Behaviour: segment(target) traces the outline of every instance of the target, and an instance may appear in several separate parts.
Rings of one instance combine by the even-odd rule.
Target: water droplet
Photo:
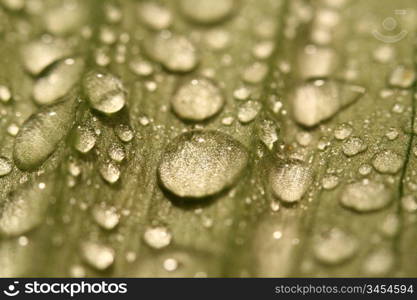
[[[53,103],[68,93],[73,86],[80,78],[81,73],[84,68],[84,61],[80,58],[71,59],[67,58],[56,63],[50,71],[44,76],[36,80],[33,89],[33,97],[36,103],[43,105],[48,105]]]
[[[116,183],[119,180],[120,176],[120,171],[119,167],[115,164],[111,162],[107,163],[105,163],[101,165],[100,169],[100,173],[103,179],[109,183],[112,184]]]
[[[335,51],[331,48],[325,47],[318,47],[314,45],[308,45],[303,52],[299,55],[298,60],[298,66],[299,72],[301,77],[306,79],[311,78],[321,78],[328,77],[334,71],[337,66],[336,61],[337,56]]]
[[[178,267],[178,261],[174,258],[168,258],[164,260],[163,265],[164,269],[169,272],[175,271]]]
[[[353,130],[352,126],[346,123],[341,123],[343,124],[338,125],[335,130],[334,133],[334,137],[339,140],[344,140],[350,136],[352,134]]]
[[[173,18],[172,14],[168,8],[158,3],[151,1],[145,1],[138,6],[138,13],[143,23],[150,28],[154,30],[162,30],[168,28],[172,23]]]
[[[108,207],[104,205],[96,205],[92,210],[92,214],[94,219],[98,225],[107,230],[111,230],[113,229],[119,224],[120,216],[114,207]]]
[[[274,50],[274,45],[273,41],[263,41],[258,43],[253,47],[252,52],[255,58],[260,59],[265,59],[269,58],[272,54]]]
[[[28,183],[10,194],[10,198],[5,201],[0,211],[0,234],[7,236],[19,236],[37,227],[43,222],[48,205],[48,197],[50,190],[49,188],[40,189],[37,183]]]
[[[393,151],[389,150],[383,150],[375,155],[373,159],[372,164],[377,171],[381,173],[391,174],[395,174],[396,173],[400,170],[403,165],[403,157]]]
[[[341,205],[347,208],[349,208],[358,212],[370,212],[382,209],[391,203],[392,197],[391,193],[386,186],[382,183],[373,182],[368,180],[363,180],[363,181],[350,184],[346,185],[342,193],[340,200]]]
[[[227,134],[215,131],[194,131],[182,134],[176,138],[169,144],[164,153],[158,168],[160,179],[165,188],[178,196],[183,197],[196,198],[209,196],[217,193],[234,184],[240,176],[248,162],[249,156],[244,146]]]
[[[275,124],[272,120],[262,120],[261,124],[260,125],[260,131],[259,136],[261,140],[268,149],[272,150],[274,144],[278,139],[278,130],[276,125]]]
[[[162,64],[167,70],[174,72],[188,72],[192,70],[197,66],[199,59],[195,46],[185,36],[173,34],[167,34],[164,32],[158,34],[153,38],[145,41],[145,49],[148,55],[156,61]]]
[[[394,255],[391,249],[385,248],[377,249],[375,250],[364,259],[363,267],[363,271],[368,275],[375,277],[383,276],[387,274],[392,268],[394,264]]]
[[[217,28],[207,32],[205,36],[206,43],[211,49],[215,50],[219,50],[224,49],[229,45],[230,41],[230,35],[228,31],[221,29],[217,29]]]
[[[1,102],[6,103],[10,101],[12,97],[12,95],[10,89],[6,86],[2,85],[0,85],[0,101],[3,101]]]
[[[370,174],[372,170],[372,166],[368,164],[362,164],[359,168],[358,170],[360,174],[360,175],[365,176]]]
[[[212,0],[208,1],[202,0],[180,0],[180,6],[181,12],[190,20],[197,23],[206,24],[212,24],[223,20],[230,16],[234,9],[236,4],[234,0]]]
[[[81,251],[82,257],[87,264],[96,269],[100,271],[106,270],[108,268],[114,263],[115,255],[115,251],[111,247],[104,245],[100,243],[94,242],[88,241],[90,242],[84,242],[81,246]]]
[[[16,124],[13,123],[9,125],[7,129],[8,134],[12,136],[16,136],[18,133],[20,129]]]
[[[92,107],[101,112],[107,114],[112,114],[121,110],[126,105],[126,95],[124,86],[121,80],[111,73],[94,70],[88,72],[84,78],[83,83],[84,90]]]
[[[297,132],[296,139],[297,141],[300,145],[305,147],[309,145],[313,139],[312,135],[308,132],[299,132],[298,134]]]
[[[124,147],[121,145],[116,143],[112,143],[114,144],[111,144],[108,150],[108,153],[111,159],[117,162],[122,162],[125,158],[126,154],[125,153]]]
[[[54,6],[46,12],[42,19],[44,21],[46,29],[50,32],[57,35],[64,35],[72,33],[81,28],[84,24],[87,18],[87,9],[83,2],[75,2],[67,3],[63,2],[59,4]]]
[[[134,134],[130,126],[124,124],[120,124],[115,127],[115,132],[119,139],[123,142],[130,142],[133,138]]]
[[[260,103],[256,101],[249,100],[241,104],[238,109],[238,120],[242,123],[248,123],[254,120],[258,114],[262,107]]]
[[[143,237],[145,242],[147,243],[147,245],[155,249],[161,249],[168,246],[171,242],[172,238],[171,234],[166,227],[158,226],[160,227],[155,227],[147,228],[145,232]]]
[[[81,153],[87,153],[95,146],[96,140],[96,136],[94,132],[91,128],[78,126],[75,131],[74,138],[74,148]]]
[[[337,176],[333,175],[326,175],[322,180],[322,185],[324,189],[329,190],[334,189],[339,183],[339,179]]]
[[[250,90],[246,87],[241,87],[235,90],[234,89],[233,95],[235,99],[240,100],[247,100],[250,95]]]
[[[358,243],[356,239],[350,234],[338,228],[334,228],[330,230],[325,232],[324,232],[315,239],[314,244],[314,249],[313,249],[316,259],[325,264],[334,265],[342,263],[350,259],[354,255],[358,248]]]
[[[23,46],[21,51],[23,64],[27,71],[34,75],[38,75],[50,65],[54,62],[67,56],[70,55],[72,50],[67,43],[60,39],[42,39],[34,41],[28,43]]]
[[[400,65],[395,68],[392,72],[389,77],[389,84],[394,87],[403,88],[409,88],[412,86],[416,79],[416,74],[413,67],[406,66],[402,65]]]
[[[391,139],[391,141],[396,139],[399,135],[399,131],[395,128],[390,128],[385,135],[390,141]]]
[[[264,80],[268,72],[268,68],[267,64],[260,62],[255,62],[244,69],[242,74],[242,78],[245,82],[253,84],[259,83]]]
[[[323,121],[332,117],[341,109],[357,100],[364,92],[363,88],[344,83],[333,81],[315,80],[317,81],[304,83],[296,88],[292,101],[293,105],[293,112],[295,120],[302,125],[309,127],[314,126]]]
[[[174,112],[182,119],[194,121],[201,121],[209,118],[219,113],[224,104],[224,98],[220,89],[213,81],[205,78],[194,78],[183,83],[177,90],[172,98],[171,102]]]
[[[343,143],[342,148],[344,154],[349,157],[354,156],[366,150],[367,146],[360,137],[350,137]]]
[[[154,71],[153,65],[148,61],[138,58],[134,58],[130,61],[129,66],[130,70],[135,74],[139,76],[144,76],[142,77],[150,76]]]
[[[10,173],[12,169],[12,165],[8,158],[2,157],[0,157],[0,177],[4,176]]]
[[[376,61],[380,63],[387,63],[393,60],[395,52],[393,47],[389,45],[384,45],[380,46],[373,51],[373,57],[375,60]]]
[[[381,225],[380,229],[383,235],[387,236],[388,237],[393,237],[399,232],[400,226],[400,220],[397,215],[393,214],[388,214],[384,219]]]
[[[269,180],[274,195],[283,201],[288,203],[292,203],[300,200],[304,195],[311,184],[313,179],[312,173],[309,167],[303,162],[296,160],[291,160],[287,162],[280,162],[274,165],[270,171]]]
[[[411,195],[407,195],[407,196],[402,197],[401,201],[402,207],[404,210],[411,213],[412,212],[416,212],[417,210],[417,200],[415,196]]]
[[[68,133],[72,127],[75,115],[75,109],[77,104],[75,90],[66,96],[61,103],[46,107],[26,120],[19,132],[15,140],[14,149],[14,160],[18,168],[23,170],[34,169],[44,162],[55,150],[60,142]]]

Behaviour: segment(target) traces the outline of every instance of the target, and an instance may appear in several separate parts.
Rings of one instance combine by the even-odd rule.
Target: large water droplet
[[[37,75],[54,62],[71,54],[71,48],[63,41],[59,39],[42,39],[40,40],[32,41],[22,47],[22,60],[25,68],[33,75]]]
[[[379,172],[389,174],[394,174],[398,172],[400,170],[403,165],[403,157],[396,153],[390,150],[383,150],[375,155],[373,159],[372,163],[375,169]]]
[[[188,72],[196,67],[199,59],[197,53],[195,46],[184,36],[162,32],[151,39],[145,40],[145,48],[149,56],[161,64],[170,71],[175,72]]]
[[[312,182],[313,178],[311,169],[303,162],[296,160],[291,160],[289,161],[280,161],[273,166],[270,172],[269,181],[275,196],[288,203],[292,203],[300,200],[306,192]]]
[[[379,210],[387,206],[392,200],[392,196],[390,192],[386,186],[382,183],[373,182],[368,180],[364,180],[362,181],[346,185],[341,195],[340,202],[344,207],[349,208],[358,212],[370,212],[374,211]]]
[[[12,193],[10,197],[5,202],[3,206],[0,210],[0,234],[7,236],[18,236],[35,228],[43,222],[48,205],[48,194],[51,190],[49,185],[35,183],[29,183]]]
[[[354,255],[358,248],[358,244],[356,239],[350,234],[337,228],[334,228],[329,231],[323,233],[315,239],[314,244],[314,254],[317,260],[323,263],[331,265],[339,264],[344,262],[350,258]]]
[[[332,81],[316,80],[317,81],[304,83],[296,88],[292,100],[294,117],[297,122],[305,126],[310,127],[314,126],[321,122],[334,116],[339,110],[355,101],[364,93],[364,88],[336,81]]]
[[[33,89],[33,95],[35,102],[42,105],[43,104],[47,105],[56,102],[60,98],[67,94],[69,91],[79,79],[84,68],[84,61],[80,58],[71,59],[70,57],[57,63],[45,76],[38,79],[35,83]]]
[[[228,17],[232,13],[234,9],[236,4],[235,0],[212,0],[208,1],[204,0],[181,0],[180,3],[181,12],[189,19],[194,22],[204,24],[212,24],[223,20]]]
[[[244,146],[227,134],[215,131],[193,131],[182,134],[174,139],[167,147],[163,155],[158,168],[160,178],[163,186],[176,195],[182,197],[196,198],[209,196],[219,192],[235,183],[248,163],[249,156]]]
[[[81,246],[81,254],[84,261],[92,267],[100,271],[106,270],[108,268],[114,263],[115,255],[115,251],[111,247],[104,245],[100,243],[94,242],[88,241],[90,242],[84,242]]]
[[[46,29],[50,32],[57,35],[64,35],[72,33],[82,27],[85,22],[87,18],[87,9],[83,2],[69,2],[65,3],[64,1],[52,7],[47,11],[42,19],[44,21]]]
[[[102,113],[111,114],[118,112],[123,108],[126,102],[126,95],[124,85],[120,79],[111,73],[92,70],[87,73],[83,80],[83,84],[84,90],[92,107]]]
[[[59,103],[45,108],[30,117],[22,126],[16,138],[14,146],[14,160],[17,166],[23,170],[34,169],[44,162],[55,150],[61,140],[67,135],[73,124],[75,113],[75,108],[77,103],[76,98],[76,91],[72,91]]]
[[[182,119],[196,121],[201,121],[212,117],[220,111],[224,104],[224,98],[218,86],[210,80],[205,78],[198,78],[187,81],[179,87],[171,101],[174,112]]]

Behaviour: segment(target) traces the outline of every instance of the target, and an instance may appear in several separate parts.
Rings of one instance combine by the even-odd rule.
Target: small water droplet
[[[120,170],[118,166],[115,164],[111,162],[107,163],[102,164],[99,170],[101,175],[104,180],[111,184],[112,184],[116,183],[119,179],[121,174],[120,175]]]
[[[249,157],[247,151],[244,146],[227,134],[215,131],[194,131],[182,134],[174,139],[166,148],[158,168],[159,175],[163,186],[173,193],[180,197],[197,198],[209,196],[217,193],[234,184],[237,180],[247,165]]]
[[[194,78],[183,83],[177,90],[171,100],[171,104],[174,111],[179,117],[186,120],[201,121],[209,118],[219,113],[224,104],[224,98],[220,89],[213,81],[202,77],[200,78]]]
[[[100,243],[94,242],[88,241],[90,242],[84,242],[81,246],[81,253],[82,257],[87,264],[96,269],[100,271],[103,271],[107,269],[114,263],[115,255],[115,251],[111,247],[104,245]]]
[[[147,244],[149,246],[155,249],[161,249],[166,247],[171,243],[172,237],[171,233],[170,233],[166,227],[158,226],[160,227],[153,227],[147,228],[143,236],[144,240]]]
[[[346,185],[344,189],[340,198],[340,202],[344,207],[349,208],[358,212],[370,212],[382,209],[391,203],[392,197],[391,193],[386,186],[382,183],[375,182],[367,180],[362,181]]]
[[[114,144],[111,144],[108,150],[109,157],[113,160],[117,162],[122,162],[125,158],[126,154],[125,153],[124,147],[121,145],[116,143],[112,143]]]
[[[326,175],[322,180],[322,185],[324,189],[329,190],[334,189],[339,183],[339,179],[337,176],[333,175]]]
[[[394,128],[390,128],[386,133],[385,135],[388,139],[392,141],[393,140],[394,140],[399,136],[399,132],[398,129]]]
[[[296,160],[291,160],[286,162],[280,162],[275,164],[270,171],[269,180],[274,195],[283,201],[288,203],[292,203],[300,200],[304,195],[311,184],[313,179],[312,173],[309,167],[303,162]]]
[[[92,70],[87,73],[83,80],[83,84],[84,90],[92,107],[101,112],[107,114],[112,114],[121,110],[126,105],[126,94],[124,86],[121,80],[113,74],[96,70]]]
[[[360,175],[365,176],[370,174],[372,170],[372,166],[368,164],[362,164],[359,168],[358,170],[360,174]]]
[[[135,74],[139,76],[143,76],[144,77],[152,75],[152,74],[154,71],[153,65],[148,61],[138,58],[133,58],[129,63],[129,67],[131,71]]]
[[[130,142],[133,138],[134,134],[130,126],[124,124],[120,124],[115,127],[115,132],[119,139],[123,142]]]
[[[12,165],[9,159],[8,159],[4,157],[0,157],[0,177],[4,176],[10,173],[12,169]]]
[[[255,62],[244,69],[242,74],[242,78],[245,82],[253,84],[255,84],[259,83],[264,80],[268,72],[268,65],[262,62]]]
[[[7,86],[1,85],[0,86],[0,101],[3,101],[1,102],[6,103],[10,101],[12,97],[12,94],[10,90]]]
[[[333,48],[324,47],[320,47],[313,45],[308,45],[303,52],[299,55],[298,60],[298,69],[301,77],[306,79],[311,78],[322,78],[327,77],[334,71],[337,66],[337,58],[336,53]]]
[[[394,174],[398,172],[401,168],[403,165],[403,157],[393,151],[389,150],[383,150],[375,155],[373,159],[372,164],[377,171],[381,173],[388,174]]]
[[[389,77],[389,84],[394,87],[403,88],[409,88],[412,86],[416,79],[416,75],[415,71],[413,67],[402,65],[398,65],[392,72]]]
[[[321,262],[326,264],[333,265],[339,264],[344,262],[351,258],[356,252],[358,248],[358,243],[356,239],[350,234],[338,228],[334,228],[330,230],[325,232],[324,232],[315,239],[314,244],[314,254],[317,260]]]
[[[169,272],[175,271],[178,267],[178,261],[174,258],[168,258],[164,260],[163,265],[164,269]]]
[[[261,140],[268,149],[272,150],[274,144],[278,139],[278,129],[275,123],[271,120],[262,120],[260,124],[260,131],[259,136]]]
[[[334,133],[334,137],[339,140],[344,140],[350,136],[352,134],[353,130],[352,126],[346,123],[342,123],[335,128]]]
[[[174,72],[189,72],[197,66],[199,59],[195,46],[185,36],[173,34],[167,34],[163,32],[157,35],[152,39],[145,40],[145,49],[148,55],[156,61],[162,64],[167,70]]]
[[[84,2],[57,2],[60,3],[52,7],[46,11],[42,19],[45,24],[46,29],[50,32],[57,35],[64,35],[72,33],[80,29],[84,25],[87,18],[87,8],[84,4]]]
[[[241,104],[238,109],[238,116],[237,114],[238,120],[242,123],[248,123],[254,120],[258,114],[262,107],[260,103],[256,101],[249,100]]]
[[[366,150],[367,146],[360,137],[350,137],[343,143],[342,148],[344,154],[349,157],[354,156]]]
[[[234,0],[212,0],[208,1],[202,0],[180,0],[180,8],[182,13],[190,20],[197,23],[206,24],[211,24],[216,23],[225,19],[230,16],[234,9],[236,4]]]
[[[120,216],[114,207],[108,207],[104,205],[96,205],[92,210],[92,214],[94,219],[98,225],[107,230],[111,230],[113,229],[119,224]]]
[[[394,256],[393,251],[385,247],[383,248],[377,249],[372,252],[364,259],[363,266],[363,271],[368,275],[375,277],[383,276],[387,274],[392,268],[394,264]]]
[[[74,148],[81,153],[87,153],[95,146],[96,140],[96,136],[94,132],[91,128],[78,126],[75,131],[74,138]]]
[[[402,197],[401,201],[402,207],[405,211],[412,213],[417,211],[417,200],[415,196],[411,195],[407,195],[407,196]]]
[[[143,23],[150,28],[154,30],[162,30],[168,28],[172,23],[173,18],[170,10],[166,7],[156,2],[150,1],[145,1],[138,6],[138,13]]]

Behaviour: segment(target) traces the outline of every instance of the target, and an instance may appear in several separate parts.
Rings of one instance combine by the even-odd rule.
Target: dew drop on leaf
[[[391,203],[392,196],[388,188],[382,183],[370,181],[365,179],[359,182],[352,183],[345,186],[343,190],[341,195],[340,200],[341,205],[345,207],[353,210],[359,212],[370,212],[379,210],[385,207]]]
[[[258,114],[261,109],[261,104],[257,101],[250,100],[241,104],[238,109],[238,120],[242,123],[248,123],[254,120]]]
[[[317,260],[325,264],[334,265],[342,263],[351,258],[356,252],[358,248],[358,243],[356,239],[350,234],[338,228],[334,228],[330,230],[325,232],[324,232],[315,238],[313,247],[314,254]]]
[[[366,150],[367,146],[360,137],[350,137],[345,141],[343,142],[342,149],[344,154],[349,157],[354,156]]]
[[[213,81],[202,77],[200,78],[194,78],[183,83],[177,90],[171,100],[171,104],[174,111],[181,119],[195,121],[201,121],[209,118],[217,114],[222,108],[224,104],[224,98],[220,89]]]
[[[95,109],[106,114],[112,114],[121,110],[126,105],[126,94],[124,86],[120,79],[111,73],[93,70],[86,74],[83,80],[83,87],[91,106]]]
[[[42,105],[49,105],[54,103],[69,92],[70,90],[79,79],[84,68],[84,61],[80,58],[67,58],[56,63],[46,75],[36,80],[33,89],[33,97],[36,103]]]
[[[303,162],[296,160],[291,160],[289,161],[278,161],[271,169],[269,179],[270,185],[275,196],[287,203],[293,203],[299,201],[303,197],[313,180],[312,170]]]
[[[393,70],[389,77],[389,84],[394,87],[403,88],[409,88],[412,86],[416,79],[416,74],[414,68],[412,67],[407,66],[403,65],[399,65]]]
[[[8,159],[4,157],[0,157],[0,177],[4,176],[10,173],[12,169],[12,164],[9,159]]]
[[[108,207],[104,205],[97,205],[93,207],[92,211],[92,215],[95,221],[98,225],[104,229],[108,230],[112,230],[113,229],[119,224],[120,216],[119,214],[114,207]]]
[[[234,9],[236,5],[236,0],[212,0],[208,1],[204,0],[180,0],[180,8],[182,13],[190,20],[197,23],[206,24],[211,24],[216,23],[225,19],[230,16]]]
[[[140,3],[137,10],[138,14],[141,19],[143,23],[151,29],[156,30],[162,30],[168,28],[172,23],[173,18],[170,10],[166,7],[156,2],[150,1],[145,1]]]
[[[73,125],[75,114],[75,110],[77,102],[75,92],[73,91],[65,96],[61,102],[43,109],[26,120],[22,126],[15,140],[13,157],[18,168],[25,170],[37,168],[41,164],[55,151],[59,143],[68,133]]]
[[[373,159],[372,164],[377,171],[381,173],[388,174],[394,174],[398,172],[401,168],[403,165],[403,157],[393,151],[389,150],[383,150],[375,155]]]
[[[144,45],[147,54],[156,61],[163,65],[167,70],[174,72],[188,72],[194,69],[197,65],[199,61],[199,57],[196,49],[193,43],[189,39],[184,36],[170,33],[171,32],[161,32],[153,38],[146,40]]]
[[[99,271],[103,271],[110,267],[114,263],[115,257],[115,251],[111,247],[104,245],[100,243],[88,241],[89,242],[84,242],[81,246],[81,255],[84,261],[89,265]]]
[[[171,192],[180,197],[195,198],[205,197],[213,195],[233,185],[237,180],[248,163],[249,156],[245,147],[229,135],[215,131],[193,131],[182,134],[174,139],[167,147],[164,152],[158,167],[159,176],[163,186]]]
[[[111,184],[113,184],[117,182],[119,180],[121,172],[120,171],[119,167],[115,164],[111,162],[109,162],[101,165],[99,170],[101,175],[104,180]]]
[[[168,246],[171,243],[172,237],[171,233],[169,232],[167,228],[162,226],[157,226],[159,227],[150,227],[146,229],[144,233],[143,238],[147,245],[155,249],[161,249]]]
[[[81,153],[87,153],[95,146],[96,142],[96,136],[94,132],[91,128],[87,127],[78,126],[75,130],[74,137],[74,148]]]

